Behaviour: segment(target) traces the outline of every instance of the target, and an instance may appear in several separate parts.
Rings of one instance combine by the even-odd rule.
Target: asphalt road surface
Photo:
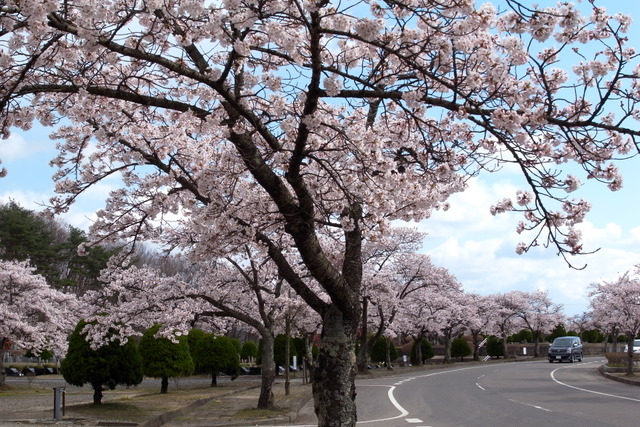
[[[603,358],[586,358],[580,363],[549,363],[545,361],[539,361],[483,365],[446,370],[406,377],[400,376],[357,381],[357,392],[358,425],[377,427],[411,426],[420,427],[462,427],[466,426],[519,427],[561,426],[566,427],[640,426],[640,387],[604,379],[595,369],[604,363]]]

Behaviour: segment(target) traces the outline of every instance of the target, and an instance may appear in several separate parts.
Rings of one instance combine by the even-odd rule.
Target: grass
[[[282,415],[286,415],[290,411],[289,408],[275,408],[271,410],[263,409],[251,408],[247,408],[239,411],[234,414],[231,419],[235,420],[250,419],[257,419],[274,418]]]

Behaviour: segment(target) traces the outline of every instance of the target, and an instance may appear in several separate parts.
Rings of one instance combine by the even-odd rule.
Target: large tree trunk
[[[634,362],[634,340],[637,334],[631,333],[626,333],[628,345],[627,350],[627,367],[626,376],[634,376],[634,370],[633,372]]]
[[[261,388],[258,403],[258,409],[274,409],[274,401],[273,386],[275,379],[274,345],[274,337],[271,332],[262,335],[262,346],[261,357],[262,361],[261,368]]]
[[[4,365],[5,351],[4,347],[5,343],[5,338],[1,338],[3,339],[0,339],[0,386],[6,385],[5,384],[6,377]]]
[[[312,339],[309,339],[309,333],[305,337],[305,342],[306,358],[304,366],[308,371],[309,378],[313,378],[314,368],[313,346],[314,344]]]
[[[161,379],[161,394],[166,394],[168,391],[168,377],[164,376]]]
[[[537,331],[533,333],[534,339],[534,357],[539,357],[539,353],[540,353],[539,349],[540,331]]]
[[[362,317],[360,330],[359,343],[359,347],[357,355],[357,369],[359,373],[363,373],[367,372],[367,367],[369,359],[368,342],[368,324],[367,320],[368,310],[368,300],[366,297],[362,299]]]
[[[444,351],[444,356],[443,363],[446,364],[450,363],[451,355],[450,347],[451,341],[451,334],[447,332],[448,333],[444,333],[443,337]]]
[[[480,342],[480,338],[479,331],[477,331],[472,333],[473,353],[473,360],[475,361],[479,361],[480,359],[479,354],[480,348],[479,346]]]
[[[414,360],[410,360],[411,364],[415,363],[418,367],[419,366],[423,365],[422,344],[422,340],[424,339],[424,335],[422,331],[416,336],[411,336],[414,340],[413,348],[414,354]]]
[[[318,418],[318,427],[346,427],[355,426],[357,418],[355,399],[356,395],[355,382],[356,371],[355,356],[355,344],[359,320],[359,310],[353,310],[358,314],[353,317],[347,317],[340,312],[336,306],[332,304],[323,317],[322,341],[314,374],[313,391],[316,414]]]
[[[94,391],[93,396],[93,403],[97,405],[101,404],[102,396],[103,398],[102,388],[102,384],[92,384],[93,390]]]

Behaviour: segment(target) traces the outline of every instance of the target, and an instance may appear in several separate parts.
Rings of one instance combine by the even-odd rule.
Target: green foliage
[[[534,341],[534,337],[532,332],[527,329],[523,329],[519,331],[519,332],[508,337],[508,341],[511,342],[525,342],[530,343]]]
[[[412,346],[410,356],[410,360],[412,365],[420,365],[425,363],[429,359],[433,358],[435,354],[434,353],[431,343],[426,339],[422,339],[414,342]],[[418,360],[417,346],[420,345],[421,353],[421,359],[423,360]]]
[[[240,363],[236,347],[231,338],[224,336],[217,337],[212,334],[206,334],[203,338],[197,341],[195,347],[192,351],[195,368],[197,372],[208,373],[214,375],[218,372],[223,372],[230,375],[237,375],[240,367]]]
[[[615,341],[618,343],[625,343],[627,342],[627,338],[626,335],[622,334],[623,335],[617,335],[619,336],[615,337]],[[608,337],[608,341],[609,343],[613,343],[614,342],[614,338],[610,335]]]
[[[241,359],[246,360],[252,358],[255,360],[258,356],[258,345],[254,342],[250,341],[246,341],[242,346],[240,351],[240,355]]]
[[[383,337],[379,337],[374,344],[372,348],[370,358],[372,362],[379,363],[386,362],[387,358],[387,346],[389,347],[390,359],[392,362],[398,358],[398,354],[397,350],[389,338]]]
[[[600,343],[604,342],[605,338],[605,336],[598,330],[594,329],[592,330],[584,331],[582,334],[582,338],[584,342],[593,343]]]
[[[503,341],[497,337],[492,336],[488,338],[487,344],[487,354],[490,356],[499,358],[505,356],[504,349]]]
[[[296,353],[298,357],[298,362],[302,364],[302,360],[307,357],[306,342],[305,337],[296,337],[292,339],[296,349]],[[318,346],[312,343],[311,352],[312,356],[314,359],[318,356],[319,350]]]
[[[158,378],[165,378],[185,376],[191,375],[194,370],[194,364],[189,351],[189,345],[186,336],[181,336],[176,344],[169,339],[164,337],[154,337],[162,325],[156,324],[145,332],[140,340],[139,349],[143,362],[144,372],[146,376]]]
[[[290,357],[287,363],[285,355],[286,337],[284,334],[280,334],[275,337],[274,342],[274,361],[277,366],[286,366],[291,365],[293,356],[297,355],[296,348],[291,337],[289,339],[289,347],[290,345],[289,355]]]
[[[12,201],[5,205],[0,205],[0,245],[3,249],[0,253],[1,258],[7,260],[18,260],[23,261],[29,259],[36,268],[37,273],[47,277],[51,275],[57,260],[54,237],[44,218],[26,209]]]
[[[230,339],[236,350],[236,353],[239,354],[241,350],[242,346],[242,345],[239,339],[237,338],[230,338]]]
[[[43,360],[43,361],[47,361],[51,360],[54,356],[54,354],[51,350],[47,349],[44,349],[40,351],[36,353],[35,354],[32,350],[28,350],[25,354],[25,357],[32,358],[39,358]]]
[[[82,386],[86,383],[91,384],[94,389],[113,389],[118,385],[130,386],[139,384],[143,378],[142,360],[137,348],[133,342],[129,341],[123,345],[117,340],[94,350],[86,339],[86,334],[82,333],[83,328],[88,324],[84,321],[80,321],[70,336],[67,354],[61,363],[61,372],[66,382],[73,385]]]
[[[197,363],[196,363],[194,351],[199,341],[205,338],[209,334],[199,329],[191,329],[187,336],[187,340],[189,347],[190,354],[194,363],[194,368],[196,373],[203,373],[198,370]]]
[[[555,338],[564,336],[568,336],[568,334],[565,328],[564,324],[560,323],[554,328],[550,334],[546,337],[547,341],[552,342]]]
[[[14,202],[3,205],[0,204],[0,258],[8,260],[24,260],[29,259],[35,268],[37,273],[45,277],[49,283],[57,287],[74,287],[80,292],[99,286],[98,278],[101,270],[105,268],[109,257],[116,253],[99,246],[87,248],[87,254],[82,256],[78,255],[77,250],[79,245],[88,241],[84,232],[76,228],[43,217],[32,211],[23,208]]]
[[[473,354],[471,348],[466,340],[462,338],[455,338],[451,343],[451,357],[458,357],[462,360],[466,356]]]

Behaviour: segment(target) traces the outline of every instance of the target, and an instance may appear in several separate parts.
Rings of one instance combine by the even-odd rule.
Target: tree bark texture
[[[322,342],[314,374],[313,389],[315,411],[318,418],[318,425],[322,427],[346,427],[355,426],[357,419],[355,397],[356,399],[355,381],[356,369],[355,345],[360,316],[353,318],[346,318],[333,304],[323,316]]]
[[[261,359],[262,357],[261,374],[262,378],[260,394],[258,402],[258,409],[274,409],[274,403],[273,384],[275,380],[274,344],[274,336],[270,334],[262,334],[262,350]]]

